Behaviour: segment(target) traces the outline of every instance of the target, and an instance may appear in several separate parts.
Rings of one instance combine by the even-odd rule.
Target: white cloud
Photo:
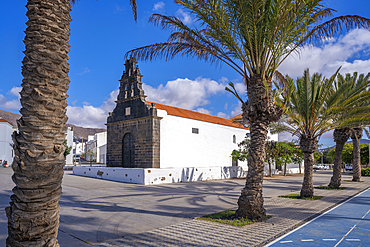
[[[4,109],[5,110],[19,110],[21,107],[20,100],[20,96],[19,92],[21,91],[22,87],[14,87],[9,91],[6,93],[11,96],[8,98],[2,94],[0,94],[0,108]],[[15,99],[11,99],[15,97],[17,98]]]
[[[208,99],[210,96],[224,91],[225,84],[219,83],[213,80],[206,78],[201,78],[199,77],[194,80],[178,78],[178,79],[172,81],[168,81],[166,85],[161,84],[156,89],[147,84],[143,84],[143,88],[147,96],[148,94],[148,100],[187,109],[194,109],[206,105],[210,103]]]
[[[236,90],[240,97],[244,96],[246,93],[246,85],[245,87],[244,83],[235,83],[234,85]]]
[[[19,100],[20,98],[20,92],[22,89],[22,87],[18,87],[14,86],[8,93],[14,96],[16,96]]]
[[[210,115],[212,112],[204,108],[197,108],[196,111],[201,113],[208,114]]]
[[[108,113],[114,110],[115,105],[115,101],[117,98],[118,93],[118,89],[111,92],[108,99],[99,107],[95,107],[86,102],[85,101],[83,106],[67,106],[67,115],[69,118],[68,123],[73,124],[78,126],[94,128],[106,128],[105,124],[107,120]]]
[[[238,103],[231,112],[230,116],[231,114],[231,118],[232,117],[236,116],[242,113],[242,107],[241,109],[242,105],[240,101]]]
[[[152,10],[154,11],[158,11],[163,12],[165,7],[165,3],[161,1],[156,3],[155,3]]]
[[[83,75],[84,74],[92,72],[86,67],[82,70],[84,71],[76,74],[79,75]]]
[[[292,141],[293,139],[297,139],[297,137],[296,136],[292,136],[292,134],[288,132],[280,132],[282,133],[278,133],[278,141]]]
[[[115,6],[116,11],[120,11],[120,12],[124,10],[125,9],[121,8],[117,3]]]
[[[326,41],[322,47],[306,47],[300,50],[299,55],[294,54],[287,58],[279,68],[279,71],[285,74],[289,74],[294,79],[303,75],[303,71],[309,67],[311,75],[316,72],[322,73],[324,76],[328,77],[334,74],[337,69],[342,66],[340,72],[341,74],[357,72],[367,74],[370,70],[370,59],[364,60],[358,59],[362,56],[369,57],[370,49],[370,32],[363,29],[356,29],[336,39],[333,38]]]
[[[185,25],[189,25],[193,23],[194,21],[190,15],[188,13],[181,9],[179,9],[176,13],[181,20]]]
[[[227,114],[222,112],[218,112],[217,115],[219,117],[225,118],[229,118],[231,117]]]

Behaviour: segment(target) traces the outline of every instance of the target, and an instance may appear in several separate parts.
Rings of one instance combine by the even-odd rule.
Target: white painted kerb
[[[202,181],[220,179],[246,177],[246,172],[242,168],[237,166],[221,167],[215,167],[197,168],[193,167],[179,168],[117,168],[109,167],[111,168],[103,167],[73,167],[73,174],[78,175],[115,181],[148,185],[153,184],[174,183],[181,182]]]

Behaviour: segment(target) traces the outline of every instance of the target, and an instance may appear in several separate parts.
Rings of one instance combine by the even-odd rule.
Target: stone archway
[[[130,133],[126,133],[123,138],[122,144],[122,166],[125,168],[134,168],[135,166],[135,155],[134,138],[132,134]]]

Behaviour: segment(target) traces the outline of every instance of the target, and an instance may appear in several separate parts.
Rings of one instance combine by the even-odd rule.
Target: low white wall
[[[73,167],[73,174],[78,175],[96,178],[100,178],[110,180],[122,182],[141,184],[146,185],[155,184],[174,183],[181,182],[202,181],[220,179],[246,177],[246,172],[241,167],[233,166],[227,167],[215,167],[197,168],[193,167],[179,168],[123,168],[89,167]]]
[[[143,184],[144,178],[144,169],[138,168],[117,168],[95,167],[84,167],[76,166],[74,167],[73,168],[73,174],[78,175],[89,177],[98,178],[122,182],[141,184]]]

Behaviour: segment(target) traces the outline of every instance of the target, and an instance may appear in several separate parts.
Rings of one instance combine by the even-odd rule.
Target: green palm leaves
[[[331,108],[328,115],[336,122],[338,122],[338,128],[348,128],[365,125],[369,124],[370,110],[370,91],[367,90],[370,85],[370,72],[366,76],[363,74],[359,75],[356,71],[353,75],[347,74],[343,76],[339,74],[337,80],[334,84],[334,91],[339,92],[340,96],[340,99],[336,106]],[[345,84],[348,89],[346,90],[340,90],[345,87]]]
[[[285,116],[278,123],[274,125],[274,129],[278,132],[285,131],[289,132],[299,138],[304,138],[315,139],[319,137],[325,132],[333,128],[333,121],[329,118],[325,117],[331,109],[330,105],[326,104],[327,101],[331,101],[333,105],[339,101],[337,94],[333,93],[332,86],[338,71],[329,79],[323,78],[321,74],[315,73],[311,79],[308,68],[304,73],[303,77],[297,79],[295,85],[291,78],[287,77],[287,80],[290,85],[291,90],[290,95],[290,102],[285,109]]]
[[[321,4],[322,0],[176,0],[176,2],[191,12],[200,28],[186,26],[178,17],[155,14],[151,16],[150,22],[172,32],[166,42],[157,43],[132,50],[128,53],[142,60],[152,60],[158,58],[169,60],[178,55],[198,58],[210,62],[220,62],[225,63],[234,69],[247,80],[257,74],[269,81],[277,68],[293,51],[306,44],[320,41],[342,31],[342,29],[357,27],[370,27],[370,20],[356,16],[343,16],[322,23],[322,19],[332,15],[332,9],[326,8]]]
[[[323,133],[336,128],[343,128],[366,125],[370,123],[370,92],[366,90],[369,85],[370,72],[367,76],[361,75],[357,81],[357,72],[352,78],[348,73],[345,78],[337,72],[328,79],[323,78],[321,74],[315,73],[311,78],[308,69],[304,71],[303,77],[297,79],[295,84],[289,76],[286,79],[291,88],[290,97],[290,102],[285,109],[285,115],[279,123],[273,125],[276,132],[286,131],[300,138],[318,139]],[[337,76],[338,80],[335,80]]]

